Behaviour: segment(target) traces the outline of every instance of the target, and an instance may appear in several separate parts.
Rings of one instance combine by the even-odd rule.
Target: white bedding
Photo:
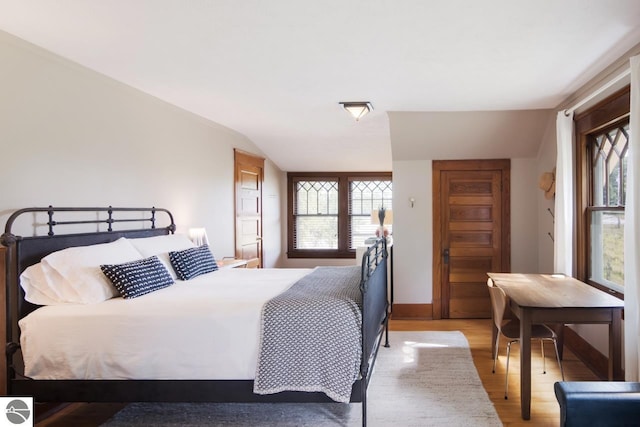
[[[254,379],[259,346],[261,308],[266,301],[285,290],[311,270],[307,269],[221,269],[187,281],[178,281],[173,285],[138,298],[127,300],[118,297],[97,304],[81,305],[72,304],[41,307],[20,321],[21,343],[25,364],[25,375],[37,379]]]

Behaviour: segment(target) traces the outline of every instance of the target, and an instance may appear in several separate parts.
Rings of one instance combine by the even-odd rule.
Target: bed
[[[172,283],[130,298],[106,269],[100,280],[108,276],[120,292],[105,296],[88,295],[88,303],[77,304],[78,283],[97,279],[78,276],[73,289],[60,288],[40,290],[29,286],[34,272],[48,264],[63,271],[55,262],[63,253],[72,264],[93,249],[118,246],[118,257],[124,257],[129,245],[136,247],[141,259],[154,249],[153,262],[165,265],[177,261],[162,252],[164,242],[179,241],[172,213],[162,208],[47,208],[24,208],[9,216],[1,241],[7,248],[7,395],[30,395],[38,402],[318,402],[344,401],[362,403],[362,424],[366,425],[366,403],[367,389],[378,350],[385,334],[388,347],[387,249],[382,238],[365,253],[355,273],[348,268],[319,269],[219,269],[186,279],[178,272]],[[307,327],[310,334],[322,328],[345,329],[344,335],[320,333],[330,340],[322,342],[320,336],[305,345],[322,345],[322,357],[341,357],[340,342],[348,339],[351,346],[357,346],[357,363],[350,361],[355,371],[348,390],[337,397],[323,387],[270,383],[292,367],[279,363],[290,344],[281,343],[287,338],[272,332],[283,329],[281,316],[274,319],[265,316],[279,308],[294,313],[299,302],[290,296],[304,287],[305,302],[310,291],[317,294],[302,311],[312,312],[315,324]],[[359,295],[347,307],[356,320],[343,320],[326,301],[335,295],[321,296],[325,290],[348,280]],[[44,302],[69,292],[73,294],[69,303],[35,304],[29,301]],[[310,359],[304,368],[313,371],[329,361]],[[13,228],[26,218],[29,232],[16,235]],[[170,254],[192,253],[200,250],[185,247]],[[77,231],[88,226],[92,231]],[[99,290],[109,294],[112,288]]]

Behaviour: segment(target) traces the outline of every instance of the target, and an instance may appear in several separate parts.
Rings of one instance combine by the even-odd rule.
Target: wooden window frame
[[[576,163],[576,226],[575,230],[576,240],[576,273],[578,279],[624,300],[624,294],[616,291],[609,287],[590,279],[590,251],[589,247],[590,243],[589,216],[592,210],[593,181],[591,175],[589,155],[590,151],[588,145],[590,136],[595,133],[604,131],[608,128],[614,127],[630,115],[630,87],[626,86],[598,104],[584,112],[579,114],[574,118],[576,141],[575,159]]]
[[[351,180],[392,180],[392,172],[287,172],[287,230],[288,234],[287,243],[288,248],[287,253],[288,258],[355,258],[356,250],[350,247],[349,198],[350,189],[349,185]],[[338,249],[298,249],[294,248],[295,223],[293,210],[295,193],[295,183],[300,180],[336,180],[338,184]]]

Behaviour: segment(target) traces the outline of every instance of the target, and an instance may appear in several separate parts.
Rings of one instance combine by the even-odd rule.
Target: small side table
[[[230,258],[224,258],[221,260],[216,260],[216,262],[219,268],[232,268],[245,267],[247,263],[247,260],[242,259]]]

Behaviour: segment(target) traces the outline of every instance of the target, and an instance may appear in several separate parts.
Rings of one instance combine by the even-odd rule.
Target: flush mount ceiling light
[[[373,105],[369,102],[340,102],[343,108],[357,121],[368,113],[373,110]]]

